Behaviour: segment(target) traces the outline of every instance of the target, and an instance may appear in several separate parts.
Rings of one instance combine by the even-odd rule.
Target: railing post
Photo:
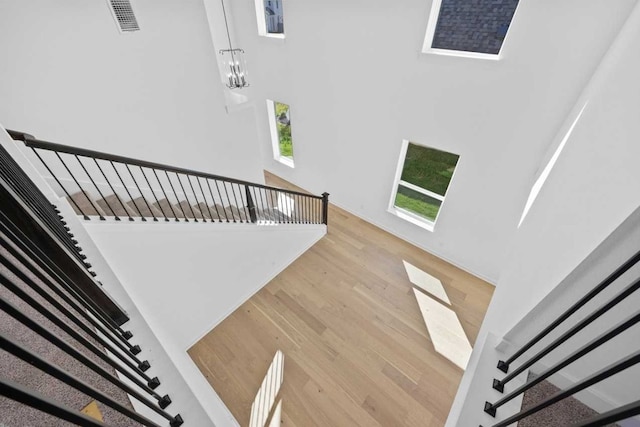
[[[249,187],[245,185],[245,190],[247,201],[247,207],[249,211],[250,219],[252,223],[256,223],[257,219],[256,208],[250,192]]]
[[[322,195],[322,216],[323,224],[327,225],[328,223],[328,217],[329,193],[325,192]]]

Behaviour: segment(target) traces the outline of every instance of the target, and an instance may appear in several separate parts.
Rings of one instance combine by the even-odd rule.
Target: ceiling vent
[[[137,31],[140,29],[136,18],[129,0],[108,0],[115,19],[121,32],[130,32]]]

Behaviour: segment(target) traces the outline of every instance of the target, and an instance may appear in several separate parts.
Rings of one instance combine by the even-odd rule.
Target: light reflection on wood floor
[[[286,358],[283,384],[276,402],[282,399],[281,426],[443,426],[463,371],[457,365],[434,348],[435,337],[430,336],[414,293],[418,286],[428,299],[429,289],[437,289],[430,304],[443,304],[443,292],[460,324],[449,329],[441,322],[430,329],[432,333],[439,333],[444,342],[460,340],[461,333],[473,344],[493,291],[492,286],[338,208],[331,206],[329,232],[326,236],[191,348],[189,354],[242,426],[248,426],[253,402],[276,352],[281,349]],[[412,285],[405,267],[406,263],[427,274],[427,285]],[[267,174],[269,184],[292,188],[289,183]],[[442,289],[433,287],[433,280],[439,281]],[[447,333],[457,338],[447,341]]]

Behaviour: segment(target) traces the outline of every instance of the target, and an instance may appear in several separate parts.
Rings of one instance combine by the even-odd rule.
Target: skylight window
[[[488,59],[499,59],[499,55],[518,4],[518,0],[434,0],[427,30],[423,52]]]

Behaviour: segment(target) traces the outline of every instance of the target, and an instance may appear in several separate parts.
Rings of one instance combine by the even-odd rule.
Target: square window
[[[518,4],[518,0],[434,0],[432,5],[423,52],[427,52],[470,57],[492,59],[498,59],[500,51]]]
[[[260,35],[268,37],[284,38],[284,23],[283,0],[255,0],[256,9],[258,21],[258,31]]]
[[[294,167],[293,156],[293,145],[291,131],[290,107],[286,104],[277,101],[267,100],[267,107],[270,124],[271,135],[274,154],[275,159],[291,167]]]
[[[440,211],[453,176],[459,159],[458,155],[404,141],[403,148],[390,207],[392,211],[401,217],[432,229]]]

